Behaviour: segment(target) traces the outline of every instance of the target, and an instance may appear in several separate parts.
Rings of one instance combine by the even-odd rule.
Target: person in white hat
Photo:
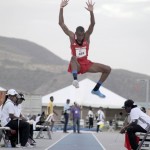
[[[18,127],[19,129],[20,137],[20,142],[22,147],[26,147],[26,144],[28,140],[29,136],[30,127],[28,123],[22,120],[20,120],[20,118],[15,116],[15,106],[14,106],[17,100],[17,96],[18,94],[15,89],[11,89],[7,91],[6,97],[4,102],[2,106],[1,123],[2,126],[6,126],[11,128],[14,131],[18,131]],[[11,145],[14,147],[15,147],[15,143],[14,142],[13,144],[11,140]],[[19,120],[19,128],[18,126],[18,118]]]

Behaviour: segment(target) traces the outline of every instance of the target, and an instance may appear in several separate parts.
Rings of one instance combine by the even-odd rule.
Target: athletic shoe
[[[21,146],[22,145],[18,144],[17,143],[16,148],[20,148]]]
[[[79,82],[77,80],[73,80],[72,84],[75,88],[79,88]]]
[[[34,147],[27,142],[25,146],[22,146],[23,150],[25,148],[32,148]]]
[[[33,146],[36,146],[36,143],[32,143],[29,145]]]
[[[96,91],[92,90],[91,93],[96,95],[102,98],[103,98],[107,97],[98,90]]]

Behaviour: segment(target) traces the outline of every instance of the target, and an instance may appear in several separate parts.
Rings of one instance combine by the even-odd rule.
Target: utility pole
[[[148,110],[149,97],[149,93],[150,87],[149,89],[150,80],[148,79],[139,79],[136,81],[141,81],[146,83],[146,107]]]

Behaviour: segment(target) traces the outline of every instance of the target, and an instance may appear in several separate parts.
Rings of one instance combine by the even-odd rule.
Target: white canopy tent
[[[2,87],[0,87],[0,91],[8,91]]]
[[[57,91],[49,94],[42,97],[42,106],[46,106],[48,105],[50,96],[53,96],[54,98],[54,105],[57,106],[64,106],[64,103],[65,105],[67,99],[70,99],[72,104],[75,102],[83,106],[101,107],[108,108],[120,109],[123,105],[126,99],[118,95],[107,89],[103,87],[101,87],[101,92],[103,92],[106,96],[105,98],[101,98],[95,95],[91,94],[91,91],[94,86],[95,86],[95,82],[92,81],[88,79],[85,79],[79,82],[80,88],[77,89],[75,88],[71,85]]]

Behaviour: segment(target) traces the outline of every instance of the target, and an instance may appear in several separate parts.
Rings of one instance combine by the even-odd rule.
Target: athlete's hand
[[[88,11],[92,12],[94,8],[95,2],[93,4],[92,0],[91,1],[89,0],[88,1],[87,3],[86,1],[87,7],[85,7]]]
[[[62,0],[61,5],[60,3],[60,8],[62,8],[66,6],[68,4],[69,0]]]

